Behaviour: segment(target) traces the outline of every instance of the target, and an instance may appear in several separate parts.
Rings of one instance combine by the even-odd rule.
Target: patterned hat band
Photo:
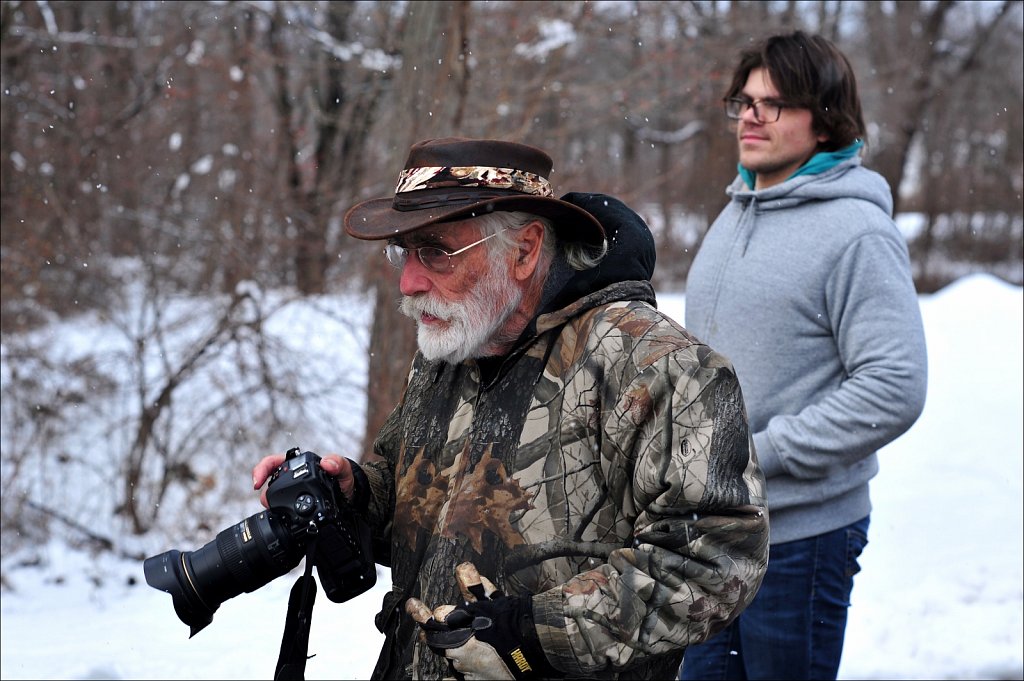
[[[480,166],[465,166],[463,167],[423,167],[407,168],[401,171],[396,188],[396,200],[398,194],[420,190],[459,187],[473,187],[512,190],[521,193],[544,197],[552,197],[552,189],[548,180],[538,175],[517,169]]]

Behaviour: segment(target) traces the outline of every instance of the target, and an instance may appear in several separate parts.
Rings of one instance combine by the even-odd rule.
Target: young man
[[[676,673],[684,648],[720,629],[748,603],[761,580],[767,557],[767,527],[760,472],[752,455],[741,392],[729,362],[657,311],[650,280],[655,262],[654,240],[640,217],[612,197],[594,194],[550,195],[551,158],[534,147],[507,142],[456,138],[425,141],[413,146],[393,197],[355,205],[344,218],[348,235],[385,242],[386,258],[400,270],[401,307],[418,325],[418,347],[403,396],[373,445],[383,462],[358,465],[335,455],[322,464],[374,526],[376,562],[392,567],[393,586],[375,622],[386,638],[374,678],[517,678],[559,677],[668,678]],[[257,489],[283,457],[275,454],[254,467]]]
[[[857,559],[865,545],[870,512],[869,481],[878,471],[876,452],[906,431],[921,414],[925,398],[927,365],[924,335],[905,242],[893,222],[891,190],[881,176],[862,167],[858,153],[865,132],[855,78],[847,60],[827,39],[798,33],[773,37],[742,56],[725,99],[725,113],[736,122],[740,174],[728,189],[731,201],[712,225],[694,261],[687,283],[686,326],[691,332],[733,360],[744,393],[758,459],[765,474],[771,521],[770,563],[761,589],[751,605],[721,634],[686,651],[680,679],[833,679],[837,677]]]

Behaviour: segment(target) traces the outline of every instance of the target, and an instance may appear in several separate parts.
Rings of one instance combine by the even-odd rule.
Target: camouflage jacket
[[[431,606],[460,602],[453,568],[468,559],[509,595],[532,593],[537,633],[551,663],[569,676],[593,678],[674,678],[684,649],[722,628],[750,602],[760,584],[767,562],[768,526],[762,477],[751,445],[740,388],[729,362],[653,307],[653,291],[647,281],[622,281],[599,289],[561,309],[536,318],[536,333],[497,365],[469,361],[456,365],[415,358],[402,400],[383,427],[374,446],[382,461],[363,464],[372,492],[368,510],[375,536],[375,560],[391,567],[394,584],[375,623],[386,636],[374,678],[440,678],[447,673],[445,662],[417,640],[415,624],[404,611],[404,600],[414,595]]]

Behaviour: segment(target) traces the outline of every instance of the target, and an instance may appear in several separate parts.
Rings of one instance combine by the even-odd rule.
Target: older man
[[[400,270],[401,309],[418,325],[418,346],[403,397],[379,433],[373,449],[384,461],[360,465],[332,454],[321,463],[374,526],[376,562],[391,567],[393,585],[375,622],[386,637],[374,678],[438,678],[455,672],[466,678],[668,678],[674,675],[686,646],[703,640],[735,618],[755,594],[766,566],[768,533],[762,477],[752,451],[740,387],[729,362],[657,310],[650,281],[655,259],[653,239],[640,217],[614,198],[590,193],[553,198],[548,179],[553,163],[540,149],[509,142],[452,138],[414,144],[393,196],[353,206],[344,218],[347,233],[357,238],[384,241],[386,258]],[[257,489],[283,458],[269,456],[253,469]]]

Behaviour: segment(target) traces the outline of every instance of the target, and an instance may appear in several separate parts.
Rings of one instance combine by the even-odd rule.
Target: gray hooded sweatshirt
[[[772,545],[810,537],[848,525],[871,513],[868,482],[878,471],[876,452],[908,430],[923,410],[928,376],[925,339],[905,241],[892,220],[892,196],[886,180],[853,157],[819,174],[797,176],[770,188],[754,192],[738,177],[727,190],[731,200],[707,233],[686,281],[686,329],[733,361],[745,399],[756,452],[766,478]]]

